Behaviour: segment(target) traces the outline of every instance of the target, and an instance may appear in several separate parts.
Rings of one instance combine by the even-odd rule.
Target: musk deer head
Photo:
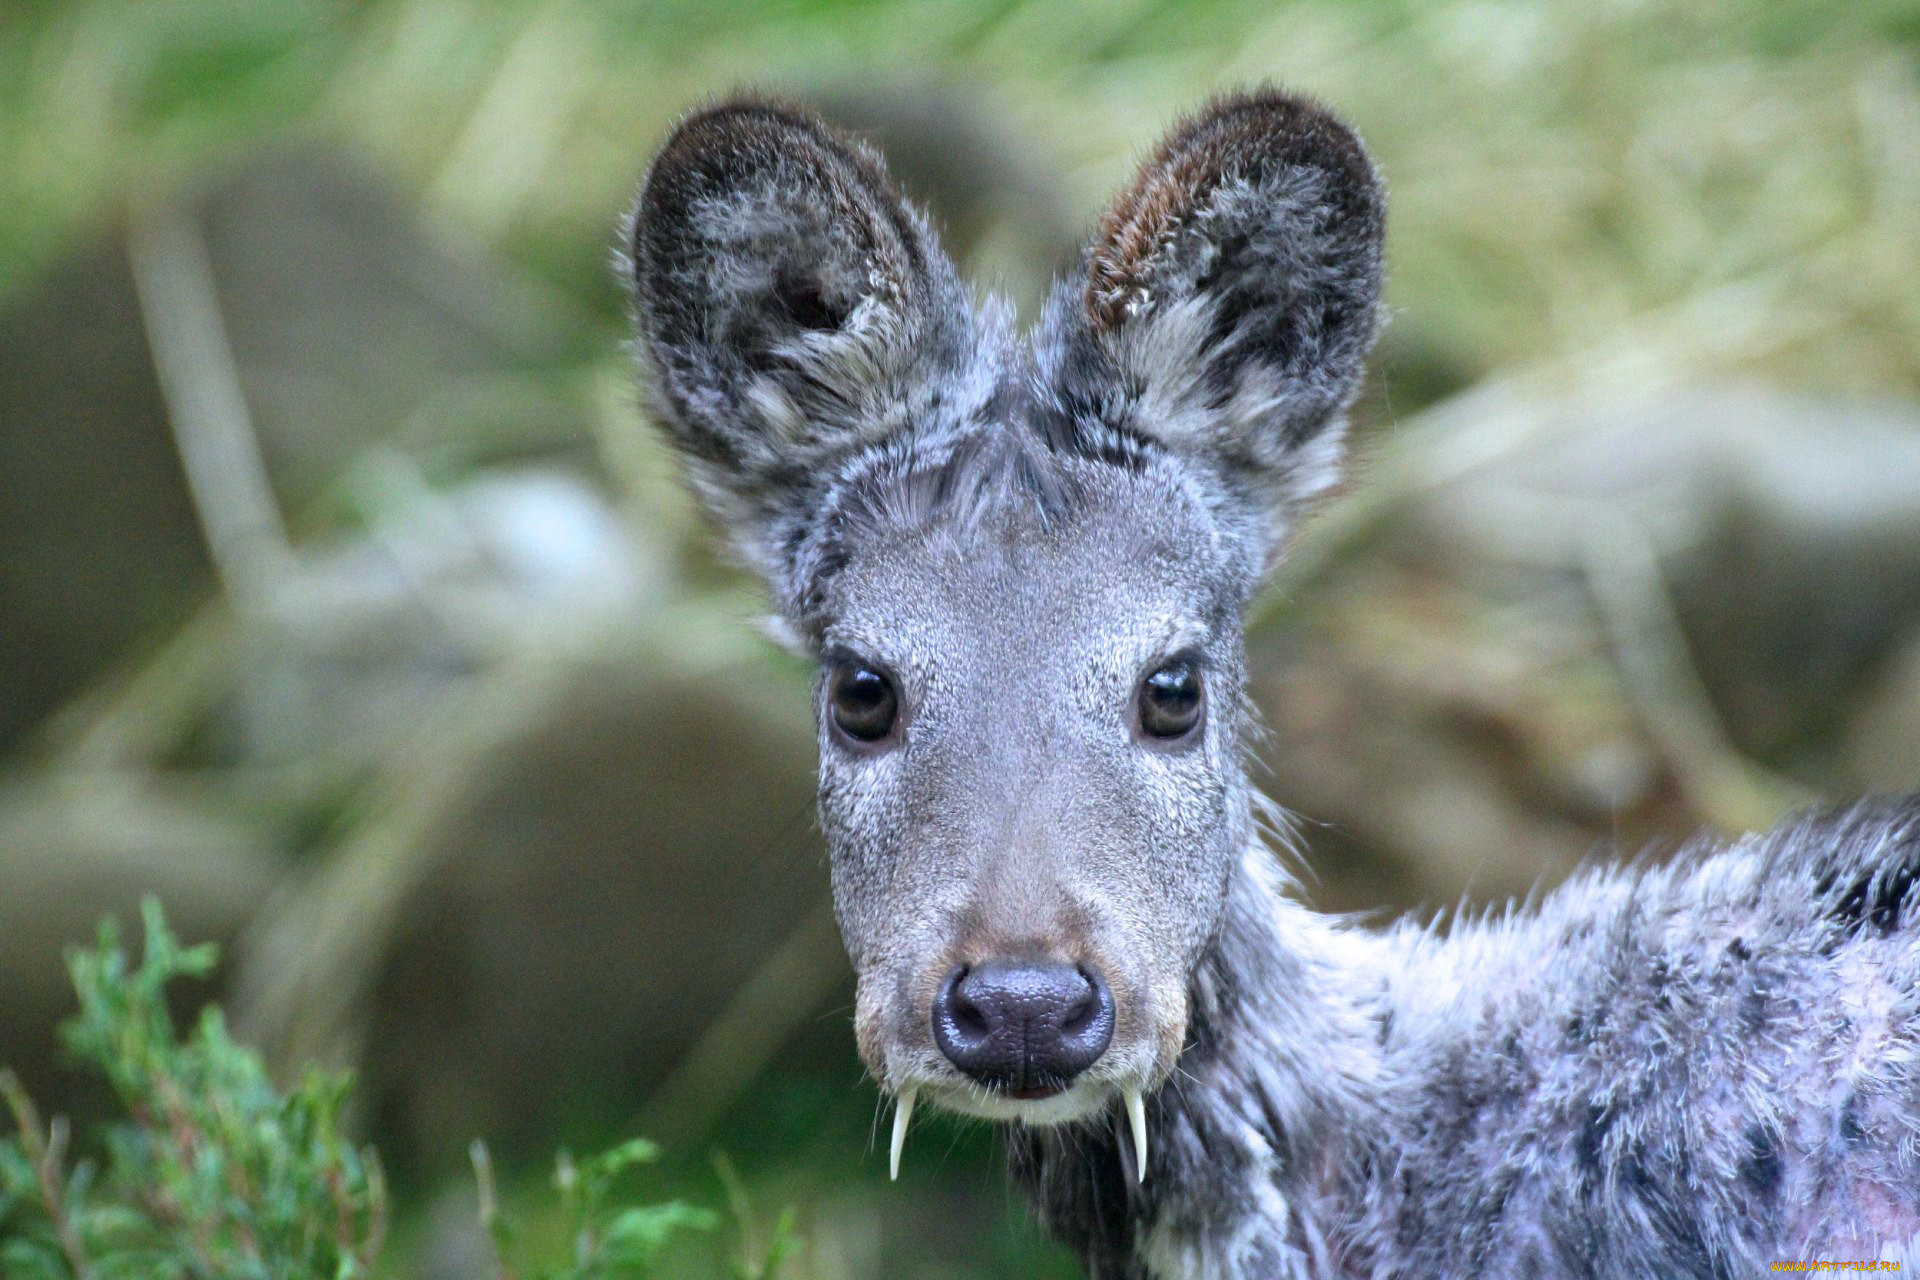
[[[1015,334],[1005,305],[977,301],[871,149],[778,102],[735,101],[696,112],[674,130],[643,181],[629,240],[645,383],[656,412],[741,557],[766,578],[785,629],[818,660],[819,800],[840,929],[858,976],[857,1039],[867,1068],[900,1101],[895,1148],[915,1097],[978,1116],[1040,1124],[1078,1121],[1129,1103],[1141,1162],[1140,1096],[1172,1073],[1187,1033],[1190,983],[1254,833],[1245,771],[1242,610],[1303,504],[1335,482],[1345,422],[1377,324],[1384,203],[1373,168],[1352,133],[1313,103],[1274,91],[1220,99],[1174,129],[1099,223],[1078,275],[1058,285],[1032,334]]]

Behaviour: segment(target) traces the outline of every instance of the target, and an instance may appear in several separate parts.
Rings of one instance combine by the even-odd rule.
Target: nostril
[[[936,995],[933,1009],[936,1039],[944,1053],[965,1069],[963,1059],[975,1054],[992,1038],[993,1020],[989,1012],[968,992],[967,983],[972,971],[963,964],[948,975]]]
[[[1070,1077],[1086,1069],[1104,1053],[1112,1041],[1116,1023],[1116,1007],[1110,990],[1097,973],[1083,967],[1077,971],[1084,988],[1071,1016],[1061,1023],[1056,1070]]]
[[[1083,966],[1075,970],[1085,986],[1078,997],[1071,1000],[1063,1011],[1061,1029],[1067,1036],[1075,1036],[1088,1027],[1099,1014],[1101,989],[1097,978]]]
[[[991,1022],[989,1016],[967,993],[966,982],[969,972],[968,967],[963,966],[948,979],[950,988],[949,1005],[952,1022],[957,1030],[974,1036],[985,1036],[991,1033]]]

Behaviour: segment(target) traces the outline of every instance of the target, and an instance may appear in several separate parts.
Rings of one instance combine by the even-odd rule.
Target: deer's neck
[[[1082,1128],[1012,1131],[1010,1145],[1014,1167],[1050,1232],[1081,1254],[1094,1277],[1337,1275],[1339,1247],[1332,1224],[1348,1216],[1338,1202],[1375,1129],[1370,1117],[1379,1074],[1373,944],[1280,895],[1263,850],[1250,855],[1234,878],[1222,927],[1190,982],[1188,1045],[1172,1078],[1146,1100],[1150,1155],[1145,1183],[1134,1184],[1122,1110]]]

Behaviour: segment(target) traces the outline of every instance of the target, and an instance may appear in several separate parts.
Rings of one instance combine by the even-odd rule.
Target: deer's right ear
[[[1052,430],[1068,446],[1095,450],[1114,437],[1150,442],[1188,460],[1260,509],[1271,533],[1285,527],[1302,503],[1337,479],[1344,413],[1357,391],[1377,328],[1385,202],[1373,168],[1355,135],[1326,111],[1304,99],[1269,90],[1220,99],[1172,131],[1105,217],[1086,254],[1084,275],[1054,297],[1042,337],[1042,383],[1051,389]]]
[[[898,196],[876,154],[803,113],[775,103],[747,100],[711,107],[685,118],[662,147],[643,182],[629,231],[640,349],[653,408],[690,462],[694,481],[721,518],[742,554],[784,593],[791,567],[780,562],[820,489],[848,458],[932,416],[926,410],[970,354],[970,308],[956,274],[919,213]]]

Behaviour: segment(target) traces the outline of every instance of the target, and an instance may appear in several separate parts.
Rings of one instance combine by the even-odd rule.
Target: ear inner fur
[[[877,154],[861,141],[838,133],[800,109],[771,100],[741,100],[710,107],[687,118],[660,151],[643,183],[640,214],[634,221],[632,250],[640,271],[664,248],[664,239],[648,240],[649,231],[671,226],[704,191],[725,183],[739,184],[764,166],[785,168],[813,179],[817,193],[831,201],[832,221],[861,233],[861,246],[874,265],[873,285],[894,292],[926,266],[901,198]],[[874,213],[882,216],[886,226],[876,225]]]

